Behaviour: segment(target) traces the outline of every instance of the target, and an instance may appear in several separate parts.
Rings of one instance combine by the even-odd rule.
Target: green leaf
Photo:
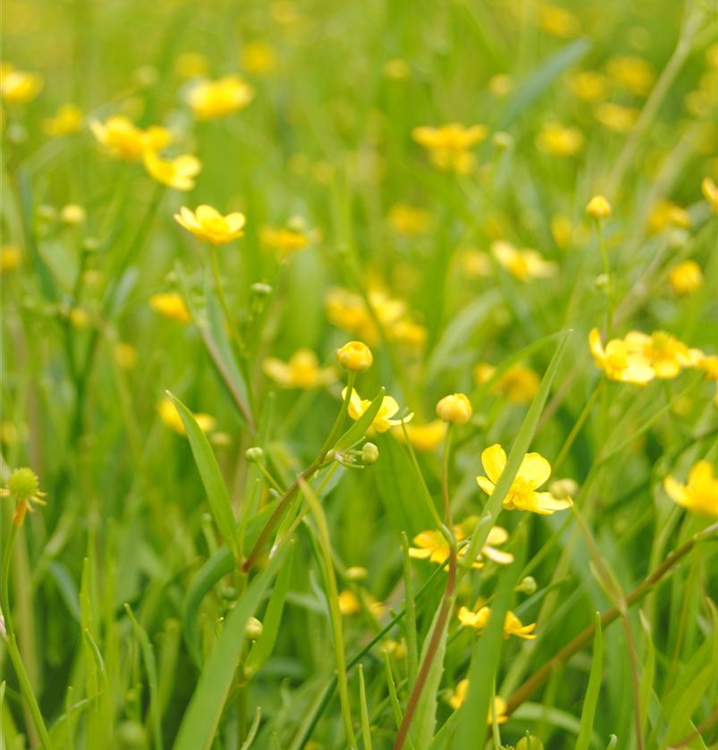
[[[285,548],[280,547],[261,573],[253,579],[227,618],[218,641],[204,668],[180,727],[173,750],[208,750],[212,745],[231,685],[245,639],[245,627],[249,619],[255,612],[271,583],[284,556]]]
[[[256,673],[268,659],[274,648],[279,631],[287,593],[291,578],[294,544],[290,539],[288,553],[271,595],[263,621],[262,634],[252,648],[246,661],[245,670],[246,674],[250,676]]]
[[[238,536],[234,517],[228,492],[212,449],[207,438],[199,426],[190,410],[177,398],[171,393],[167,391],[185,427],[193,455],[203,483],[209,502],[211,511],[219,532],[236,557],[238,553]]]
[[[364,750],[372,750],[371,729],[368,709],[366,695],[363,667],[360,663],[358,667],[361,720],[362,735]]]
[[[146,631],[136,619],[129,604],[125,603],[124,607],[132,625],[135,636],[139,642],[147,677],[150,699],[149,709],[152,727],[154,750],[161,750],[164,746],[162,737],[161,714],[159,699],[157,666],[153,647]]]
[[[382,405],[386,390],[382,387],[367,409],[349,430],[340,437],[336,444],[336,450],[342,450],[347,449],[362,438],[370,427],[374,419]]]
[[[516,750],[544,750],[544,746],[541,740],[527,733],[527,735],[519,740],[516,746]]]
[[[597,612],[595,616],[596,629],[594,639],[594,649],[589,681],[585,696],[581,717],[579,734],[574,750],[588,750],[594,723],[596,708],[601,687],[603,668],[603,641],[601,623],[601,615]]]

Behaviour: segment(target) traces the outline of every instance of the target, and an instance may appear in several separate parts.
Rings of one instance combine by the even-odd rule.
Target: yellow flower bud
[[[367,345],[359,341],[351,341],[346,344],[337,350],[337,359],[339,363],[344,369],[356,372],[364,372],[371,367],[373,360],[372,352]]]
[[[455,393],[442,398],[438,403],[436,409],[437,415],[445,422],[458,425],[466,424],[470,419],[473,413],[470,401],[466,395],[462,393]]]
[[[610,217],[612,209],[610,204],[604,196],[600,195],[596,195],[587,203],[586,211],[589,217],[598,220]]]

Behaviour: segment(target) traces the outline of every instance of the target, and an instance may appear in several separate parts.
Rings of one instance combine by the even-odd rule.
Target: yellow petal
[[[483,466],[489,479],[495,484],[498,480],[506,465],[507,458],[505,452],[499,444],[494,444],[482,452],[481,458]]]
[[[538,488],[547,481],[551,473],[551,467],[548,461],[544,457],[537,453],[530,453],[525,455],[519,468],[517,476],[525,481],[534,489]]]
[[[686,489],[686,487],[678,482],[672,475],[667,475],[664,480],[664,488],[669,497],[677,503],[681,505],[686,505],[689,499],[689,494]]]
[[[533,511],[543,515],[548,515],[558,511],[564,510],[572,506],[573,502],[571,498],[558,499],[548,492],[534,493],[537,503],[537,509]]]
[[[495,485],[485,477],[480,476],[476,478],[476,480],[479,486],[487,495],[491,495],[495,489]]]

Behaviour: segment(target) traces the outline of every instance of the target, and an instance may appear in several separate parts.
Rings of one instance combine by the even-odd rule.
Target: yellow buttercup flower
[[[409,548],[409,556],[413,559],[428,560],[433,563],[443,565],[448,562],[450,555],[450,548],[446,539],[440,531],[434,530],[427,530],[421,532],[414,537],[412,541],[415,546]],[[481,551],[471,563],[472,568],[479,569],[484,567],[484,557],[503,566],[513,563],[514,558],[512,554],[496,549],[508,541],[509,535],[504,527],[494,526],[490,531],[486,541]],[[467,538],[467,532],[463,525],[454,525],[454,534],[456,541],[460,543]],[[463,545],[459,550],[458,559],[465,558],[468,551],[468,545]]]
[[[290,255],[303,249],[309,244],[310,238],[308,234],[297,226],[291,226],[284,227],[264,227],[260,230],[259,235],[260,242],[268,248],[276,252],[283,257]]]
[[[194,155],[182,155],[169,159],[162,158],[153,151],[145,151],[143,157],[144,165],[151,177],[160,183],[177,190],[188,191],[195,187],[195,177],[201,170],[201,163]]]
[[[8,487],[0,489],[0,496],[13,498],[16,503],[12,519],[14,525],[19,527],[23,524],[26,513],[34,511],[34,505],[44,506],[47,502],[43,499],[47,493],[40,491],[38,477],[30,468],[24,467],[13,470],[8,481]]]
[[[527,640],[534,640],[537,636],[532,632],[535,630],[536,624],[523,625],[519,618],[511,611],[507,611],[505,616],[503,628],[503,634],[505,639],[509,639],[511,635]],[[484,605],[476,613],[465,607],[461,607],[458,613],[458,619],[464,627],[470,627],[479,631],[483,631],[488,625],[491,613],[490,607]]]
[[[361,604],[358,598],[354,592],[348,589],[345,589],[339,593],[338,600],[338,604],[341,614],[345,616],[355,614],[361,611]]]
[[[166,147],[171,141],[171,134],[167,129],[159,126],[151,126],[145,130],[138,127],[127,117],[123,115],[113,115],[103,122],[96,120],[91,120],[89,124],[92,132],[96,139],[108,152],[112,157],[132,161],[139,160],[146,151],[159,151]]]
[[[458,264],[462,274],[469,279],[490,278],[493,274],[493,267],[489,256],[486,252],[473,248],[467,248],[459,252],[458,259]]]
[[[706,176],[701,183],[701,189],[704,196],[711,206],[714,212],[718,215],[718,188],[712,179]]]
[[[609,83],[606,77],[600,72],[588,70],[577,73],[569,78],[569,85],[575,95],[584,101],[593,102],[604,100],[608,93],[609,89]]]
[[[709,461],[701,460],[696,463],[689,472],[687,485],[680,484],[671,474],[664,479],[664,487],[668,495],[677,503],[688,510],[702,515],[718,517],[718,479],[716,479],[713,465]]]
[[[68,226],[79,226],[85,223],[87,216],[86,210],[83,206],[76,204],[67,204],[60,210],[60,219],[62,223]]]
[[[689,295],[696,291],[702,286],[703,280],[703,276],[701,268],[698,263],[692,260],[687,260],[674,267],[669,273],[669,281],[672,288],[675,293],[682,296]]]
[[[601,195],[596,195],[588,202],[586,209],[588,216],[596,220],[609,218],[612,210],[611,205],[605,197]]]
[[[415,128],[412,132],[413,139],[427,150],[432,164],[438,168],[447,171],[453,171],[460,174],[468,174],[473,168],[475,161],[474,155],[470,152],[471,148],[486,138],[489,130],[483,125],[474,125],[469,127],[456,123],[452,123],[436,128],[425,126]]]
[[[499,240],[492,244],[491,249],[492,254],[499,264],[509,272],[516,279],[525,282],[531,279],[554,277],[559,270],[557,264],[546,260],[534,249],[517,249],[510,242]]]
[[[393,427],[409,422],[413,417],[413,412],[400,419],[393,418],[399,411],[399,404],[392,396],[385,396],[379,409],[373,420],[371,425],[377,432],[382,433],[386,432]],[[352,388],[348,409],[348,414],[354,421],[358,421],[371,404],[371,400],[361,399],[356,390]],[[346,398],[347,388],[344,388],[342,392],[342,399]]]
[[[214,245],[226,244],[243,235],[243,230],[246,220],[242,213],[236,212],[223,216],[215,209],[208,205],[201,205],[193,212],[184,206],[180,209],[180,213],[174,216],[177,223],[200,239]]]
[[[187,97],[187,101],[196,117],[201,120],[210,120],[223,117],[247,106],[254,97],[254,89],[237,76],[229,75],[214,81],[200,81],[190,91]]]
[[[27,103],[34,99],[43,88],[43,78],[35,73],[18,70],[11,63],[3,62],[0,66],[0,98],[9,103]]]
[[[547,123],[541,130],[536,139],[536,145],[542,151],[553,156],[562,157],[568,157],[576,155],[582,149],[584,142],[584,137],[582,131],[575,127],[564,127],[556,123]]]
[[[623,134],[628,133],[633,129],[640,114],[639,110],[633,107],[629,107],[610,102],[602,102],[597,104],[594,110],[594,114],[598,122],[610,130]]]
[[[259,76],[268,75],[276,71],[278,67],[278,58],[275,50],[268,42],[261,40],[255,40],[244,45],[240,57],[240,64],[248,73]]]
[[[81,130],[83,117],[82,111],[77,105],[71,104],[64,104],[59,107],[55,116],[48,118],[43,121],[43,129],[46,134],[52,136],[60,136],[69,135],[77,133]]]
[[[444,397],[437,403],[436,412],[440,419],[449,424],[462,425],[466,424],[471,419],[473,411],[471,404],[467,396],[462,393],[455,393]]]
[[[410,237],[423,235],[428,232],[431,226],[431,213],[425,210],[405,203],[397,203],[391,207],[387,219],[391,228],[399,234]]]
[[[509,368],[499,378],[493,387],[493,391],[500,394],[512,403],[521,404],[529,403],[537,393],[540,383],[540,377],[535,371],[524,365],[518,364]],[[496,368],[489,363],[480,362],[473,368],[473,373],[476,383],[480,385],[486,382],[494,375]]]
[[[517,473],[503,501],[503,507],[508,510],[523,510],[545,515],[569,508],[574,503],[570,497],[557,499],[549,492],[537,492],[536,490],[547,481],[551,473],[551,467],[548,461],[538,453],[528,453],[524,457]],[[484,469],[489,477],[477,476],[477,483],[490,497],[506,465],[507,458],[505,453],[498,443],[483,451],[481,458]]]
[[[22,254],[19,248],[14,245],[3,245],[0,249],[0,273],[6,273],[16,269],[22,264]]]
[[[706,355],[701,352],[696,358],[695,367],[706,372],[706,379],[709,380],[718,381],[718,355]]]
[[[690,216],[686,210],[675,203],[667,200],[661,200],[654,205],[648,217],[648,229],[649,233],[654,234],[662,231],[667,228],[672,227],[686,229],[690,228],[691,224]]]
[[[265,359],[262,366],[265,374],[281,386],[288,388],[298,388],[307,389],[329,384],[337,380],[337,374],[334,368],[320,368],[316,354],[311,349],[300,349],[292,355],[287,363],[276,358],[270,357]]]
[[[581,28],[577,17],[565,8],[549,4],[541,4],[538,9],[537,18],[539,28],[554,36],[564,39],[570,39],[580,34]]]
[[[514,82],[511,76],[507,74],[496,74],[489,79],[488,84],[489,90],[494,97],[499,98],[503,98],[509,95],[514,90]]]
[[[694,366],[702,356],[698,350],[692,350],[675,337],[663,331],[657,331],[650,335],[635,331],[631,331],[625,338],[625,342],[631,352],[637,353],[649,362],[657,378],[670,379],[677,377],[682,369]]]
[[[589,345],[596,367],[603,370],[609,379],[624,382],[643,385],[654,378],[655,374],[646,357],[639,354],[629,348],[625,341],[619,339],[609,340],[604,349],[598,329],[594,327],[589,335]]]
[[[400,319],[386,331],[387,339],[393,342],[411,347],[418,348],[422,347],[426,342],[428,335],[428,331],[425,326],[414,322],[408,319]]]
[[[149,302],[150,307],[164,317],[171,320],[181,323],[186,323],[191,321],[191,315],[186,305],[182,296],[176,292],[157,293],[150,297]]]
[[[336,354],[337,360],[344,369],[355,372],[364,372],[370,368],[373,362],[373,356],[371,351],[367,345],[359,341],[350,341],[337,350]]]
[[[414,424],[406,425],[406,430],[409,442],[416,451],[422,453],[430,452],[436,449],[442,442],[446,433],[446,425],[442,420],[438,419],[423,425],[418,425]],[[393,429],[393,433],[400,442],[405,442],[404,433],[402,427],[398,427]]]
[[[162,399],[157,405],[157,411],[161,420],[164,425],[179,435],[186,436],[186,430],[181,418],[174,404],[171,399],[167,397]],[[198,425],[202,431],[206,433],[212,431],[217,421],[210,415],[202,413],[194,413],[193,415]]]
[[[627,56],[621,56],[610,59],[606,65],[607,72],[615,84],[638,96],[644,96],[649,93],[655,77],[654,69],[647,61],[639,57]]]
[[[458,683],[453,694],[447,699],[450,706],[456,711],[465,702],[469,691],[469,679],[464,679]],[[496,716],[497,724],[504,724],[509,720],[507,715],[508,705],[502,697],[496,696],[494,700],[494,710],[493,712]],[[493,720],[491,708],[489,710],[488,721],[491,725]]]

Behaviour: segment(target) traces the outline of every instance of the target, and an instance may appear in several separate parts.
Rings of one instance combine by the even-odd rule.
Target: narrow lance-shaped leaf
[[[603,641],[601,623],[601,615],[597,612],[595,616],[596,629],[592,664],[581,716],[581,721],[579,734],[574,750],[588,750],[594,723],[596,708],[601,686],[603,666]]]

